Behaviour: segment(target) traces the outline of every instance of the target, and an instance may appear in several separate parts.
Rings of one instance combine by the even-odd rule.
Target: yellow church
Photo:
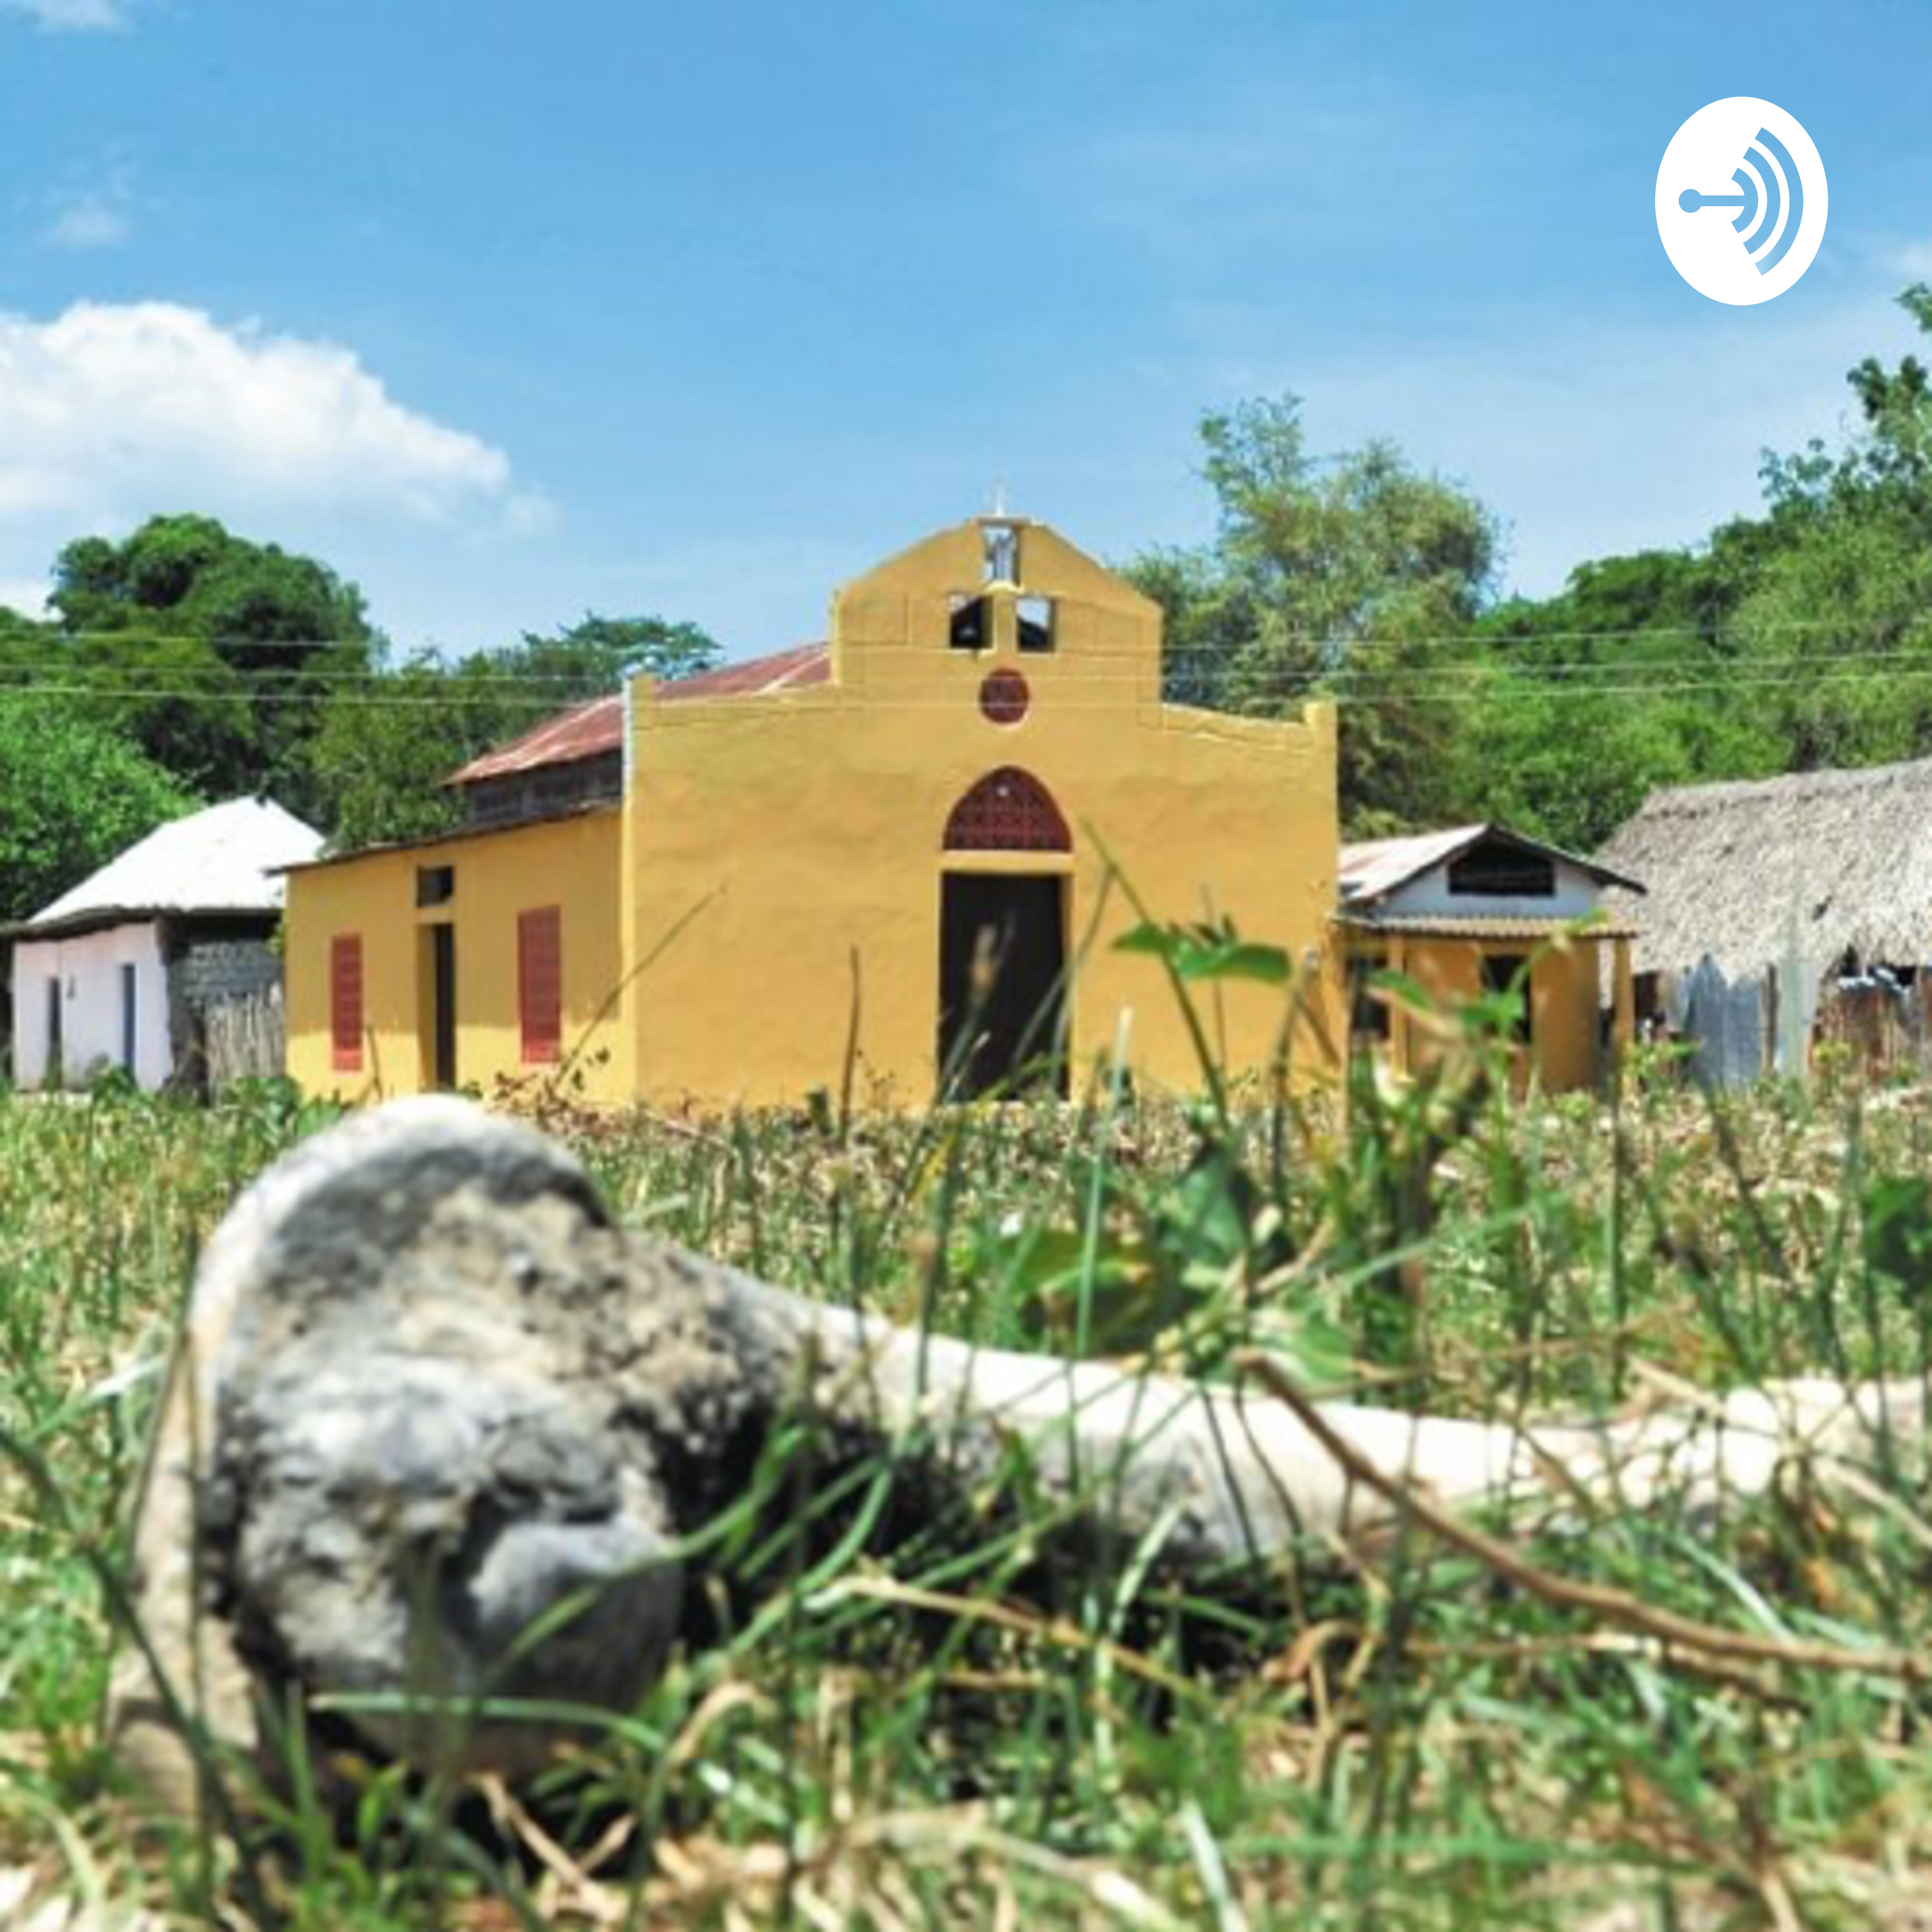
[[[976,518],[925,539],[835,593],[827,642],[580,706],[454,775],[467,823],[442,837],[332,856],[288,871],[285,934],[289,1072],[308,1090],[366,1098],[572,1070],[592,1099],[724,1105],[789,1102],[855,1076],[861,1096],[890,1106],[1005,1090],[1022,1078],[1076,1089],[1084,1071],[1121,1056],[1143,1082],[1186,1088],[1198,1079],[1187,1028],[1158,961],[1114,945],[1141,919],[1230,921],[1242,935],[1283,947],[1306,973],[1299,995],[1318,1022],[1294,1042],[1302,1062],[1336,1038],[1342,986],[1328,932],[1339,890],[1335,716],[1322,704],[1288,721],[1239,718],[1165,702],[1159,608],[1041,523],[1003,516]],[[1216,982],[1203,1014],[1229,1069],[1261,1072],[1276,1054],[1291,998],[1284,988]]]

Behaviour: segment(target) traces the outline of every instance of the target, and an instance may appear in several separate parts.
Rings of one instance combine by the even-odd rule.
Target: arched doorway
[[[1072,838],[1058,807],[1041,782],[1017,766],[1002,766],[980,779],[954,805],[944,829],[940,885],[938,1058],[942,1096],[956,1099],[1067,1089],[1066,1049],[1069,873],[1049,856],[1071,854]],[[971,854],[1037,854],[1050,860],[1035,869],[974,865]]]

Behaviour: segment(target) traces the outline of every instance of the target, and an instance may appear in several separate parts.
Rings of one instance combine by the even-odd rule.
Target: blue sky
[[[398,644],[473,645],[600,610],[696,619],[741,654],[820,635],[830,587],[928,530],[986,507],[993,488],[1105,556],[1208,533],[1194,428],[1204,407],[1292,388],[1323,449],[1383,435],[1480,492],[1507,526],[1510,580],[1542,591],[1591,554],[1696,540],[1717,517],[1752,506],[1758,450],[1839,429],[1850,363],[1908,341],[1888,297],[1932,268],[1932,11],[1919,0],[1842,4],[1281,4],[1281,0],[829,1],[827,5],[512,0],[0,0],[0,602],[32,598],[65,537],[188,508],[323,556],[358,581]],[[1652,199],[1658,159],[1677,124],[1708,100],[1742,92],[1778,100],[1809,128],[1829,172],[1831,223],[1817,262],[1790,293],[1749,310],[1713,304],[1679,281],[1658,243]]]

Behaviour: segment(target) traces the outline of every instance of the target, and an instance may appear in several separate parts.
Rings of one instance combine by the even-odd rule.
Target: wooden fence
[[[278,988],[262,993],[225,1000],[205,1007],[202,1016],[202,1044],[208,1090],[217,1094],[237,1079],[280,1076],[284,1067],[285,1035],[283,1000]]]

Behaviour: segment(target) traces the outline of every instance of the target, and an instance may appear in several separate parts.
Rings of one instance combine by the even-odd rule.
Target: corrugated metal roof
[[[110,914],[136,917],[163,914],[278,912],[283,903],[283,884],[272,869],[313,858],[320,850],[323,836],[270,800],[242,798],[214,806],[160,827],[32,916],[22,929],[27,934],[48,933],[75,925],[98,925]]]
[[[1454,856],[1490,829],[1480,824],[1413,836],[1384,838],[1343,845],[1340,855],[1338,884],[1345,902],[1378,898],[1435,866]]]
[[[614,694],[594,700],[550,718],[509,743],[482,754],[454,773],[446,782],[460,786],[622,751],[623,734],[623,699]],[[766,694],[826,682],[830,674],[830,647],[823,643],[810,644],[659,684],[655,689],[656,701],[668,704]]]
[[[1426,915],[1388,916],[1346,912],[1336,916],[1336,924],[1348,932],[1364,934],[1544,943],[1566,933],[1582,939],[1635,939],[1638,929],[1626,920],[1518,916],[1459,917]]]
[[[1576,867],[1603,884],[1642,892],[1643,886],[1600,863],[1491,823],[1484,823],[1417,835],[1359,842],[1341,848],[1337,881],[1345,904],[1361,904],[1376,901],[1487,838]]]
[[[658,685],[654,694],[659,703],[672,703],[722,698],[766,695],[827,682],[830,675],[830,648],[823,642],[808,644]]]
[[[621,808],[616,802],[606,800],[576,802],[551,811],[495,823],[467,824],[412,839],[373,842],[332,854],[322,854],[278,868],[282,874],[317,870],[353,863],[374,856],[422,851],[469,841],[495,840],[572,820],[616,813]]]
[[[623,701],[620,694],[612,694],[590,701],[547,720],[508,744],[482,754],[454,772],[446,782],[454,786],[579,760],[622,748]]]

